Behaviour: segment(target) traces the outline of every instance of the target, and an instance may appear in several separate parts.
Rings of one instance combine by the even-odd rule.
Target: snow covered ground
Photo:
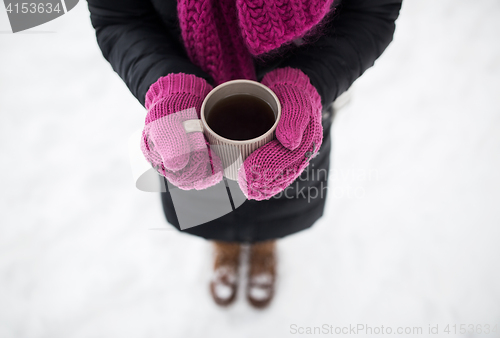
[[[341,328],[359,324],[371,326],[374,337],[377,329],[422,327],[422,336],[428,336],[429,326],[438,326],[439,336],[454,337],[461,324],[474,324],[474,332],[498,325],[495,334],[466,333],[467,337],[500,337],[500,5],[499,1],[405,0],[393,43],[372,69],[356,82],[351,102],[336,117],[333,133],[333,166],[326,214],[311,230],[280,240],[278,293],[269,309],[257,312],[246,303],[242,292],[234,305],[224,310],[214,305],[208,293],[211,259],[209,242],[171,230],[164,220],[158,194],[135,190],[127,150],[128,137],[142,125],[145,112],[101,55],[96,43],[85,1],[62,18],[25,32],[11,34],[5,11],[0,9],[0,338],[179,337],[299,337],[298,329],[325,325]],[[398,335],[412,338],[416,333]],[[373,336],[361,330],[358,335]],[[449,323],[450,334],[443,333]]]

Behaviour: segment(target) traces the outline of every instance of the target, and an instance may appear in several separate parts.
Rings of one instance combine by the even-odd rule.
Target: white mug
[[[279,122],[281,115],[281,105],[275,93],[268,87],[256,81],[239,79],[226,82],[214,88],[205,98],[202,104],[200,115],[201,119],[188,120],[183,123],[186,132],[202,131],[209,141],[210,147],[221,159],[224,170],[224,176],[231,180],[237,181],[238,177],[238,171],[246,158],[254,151],[275,138],[275,130]],[[252,139],[246,140],[233,140],[225,138],[215,133],[209,126],[206,121],[207,117],[215,103],[226,97],[239,94],[245,94],[257,97],[268,103],[272,109],[275,117],[275,121],[272,127],[262,135]]]

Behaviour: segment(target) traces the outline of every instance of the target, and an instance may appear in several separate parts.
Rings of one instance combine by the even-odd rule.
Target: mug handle
[[[186,133],[197,132],[203,132],[203,130],[202,121],[199,119],[190,119],[192,120],[187,120],[183,122],[182,122],[184,129]]]

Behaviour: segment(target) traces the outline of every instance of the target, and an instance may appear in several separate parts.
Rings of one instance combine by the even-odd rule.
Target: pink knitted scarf
[[[303,36],[319,23],[331,9],[334,0],[178,0],[178,11],[179,21],[186,50],[191,61],[213,77],[216,85],[233,79],[242,78],[256,80],[255,70],[253,63],[253,56],[262,55]]]

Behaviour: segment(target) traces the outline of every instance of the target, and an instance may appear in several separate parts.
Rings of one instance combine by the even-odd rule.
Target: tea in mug
[[[276,120],[274,112],[270,104],[258,97],[247,94],[235,94],[224,98],[215,103],[206,116],[206,121],[209,127],[217,134],[227,139],[240,141],[254,139],[264,134],[271,129]]]

